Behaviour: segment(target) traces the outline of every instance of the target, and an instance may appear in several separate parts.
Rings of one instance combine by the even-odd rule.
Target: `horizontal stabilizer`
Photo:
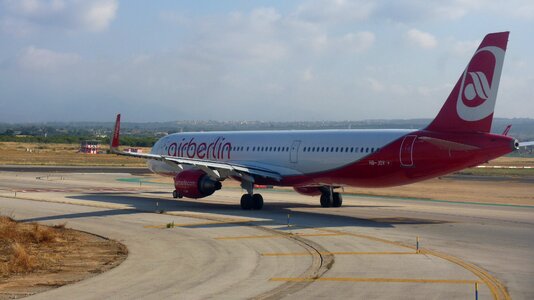
[[[521,142],[519,143],[519,147],[521,147],[534,146],[534,141],[529,141],[527,142]]]
[[[419,137],[419,139],[430,143],[441,148],[448,150],[463,151],[467,151],[479,149],[480,148],[475,146],[454,142],[446,140],[429,137]]]

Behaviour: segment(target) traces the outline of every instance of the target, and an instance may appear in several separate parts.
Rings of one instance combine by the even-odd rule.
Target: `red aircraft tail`
[[[113,135],[112,137],[110,146],[111,150],[112,151],[116,150],[119,147],[120,143],[119,138],[120,140],[120,114],[117,114],[116,119]]]
[[[501,32],[486,35],[449,96],[437,116],[426,129],[431,131],[448,132],[482,132],[486,133],[490,132],[497,93],[509,34],[509,32]]]

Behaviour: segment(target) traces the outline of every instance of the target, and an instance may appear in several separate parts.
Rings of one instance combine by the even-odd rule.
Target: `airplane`
[[[486,35],[457,82],[435,119],[425,128],[418,130],[394,129],[390,130],[314,130],[209,132],[174,133],[161,138],[154,145],[150,153],[132,153],[119,151],[120,114],[117,115],[110,150],[115,154],[147,159],[151,172],[174,177],[173,198],[186,197],[196,199],[209,196],[220,189],[224,180],[230,178],[237,180],[245,191],[240,200],[241,209],[261,210],[264,202],[262,195],[254,192],[256,185],[267,185],[292,187],[298,193],[311,196],[319,196],[321,207],[342,207],[342,195],[335,190],[346,186],[379,188],[409,184],[479,165],[514,151],[520,147],[534,144],[533,142],[521,143],[506,134],[500,135],[490,133],[494,110],[509,32],[500,32]]]

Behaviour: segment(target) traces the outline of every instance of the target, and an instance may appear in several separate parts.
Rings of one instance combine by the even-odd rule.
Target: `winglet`
[[[116,119],[114,130],[111,142],[110,148],[112,152],[115,152],[116,151],[120,144],[120,119],[121,115],[119,114],[117,114]]]
[[[509,125],[507,125],[505,129],[502,134],[502,135],[507,136],[512,126],[511,124]]]

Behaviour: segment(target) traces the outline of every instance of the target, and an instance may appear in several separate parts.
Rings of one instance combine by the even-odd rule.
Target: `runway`
[[[131,174],[95,173],[56,173],[52,176],[39,172],[0,172],[0,213],[13,215],[16,219],[53,224],[67,222],[67,226],[115,239],[125,244],[129,250],[129,257],[117,268],[84,281],[32,296],[33,299],[162,298],[202,299],[209,298],[248,299],[312,298],[393,299],[405,298],[414,299],[474,299],[476,283],[480,299],[534,299],[534,259],[532,252],[534,245],[534,208],[526,206],[508,206],[465,204],[375,197],[345,197],[343,208],[320,208],[317,199],[275,189],[262,191],[266,203],[263,211],[242,211],[239,207],[240,189],[227,188],[206,199],[176,201],[170,197],[171,186],[162,184],[142,184],[116,180],[122,178],[132,178]]]

